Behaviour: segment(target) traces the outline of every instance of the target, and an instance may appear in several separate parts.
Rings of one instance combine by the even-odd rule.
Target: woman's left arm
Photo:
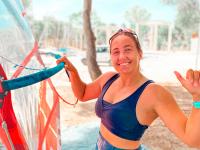
[[[155,85],[153,89],[154,89],[155,92],[154,97],[156,100],[155,107],[155,111],[168,128],[178,137],[185,143],[191,147],[196,147],[200,148],[200,109],[198,108],[192,107],[192,109],[191,113],[188,118],[187,118],[178,106],[175,100],[171,94],[167,90],[160,86]],[[198,71],[194,71],[190,69],[191,70],[188,70],[186,75],[186,79],[182,77],[180,73],[176,72],[175,73],[175,74],[177,78],[185,89],[187,89],[190,94],[192,95],[193,99],[193,101],[199,101],[200,103],[200,72]]]
[[[177,78],[185,89],[191,94],[193,98],[193,102],[199,103],[200,105],[200,71],[196,71],[196,70],[189,69],[186,74],[186,80],[180,73],[176,72],[175,73],[175,74]],[[199,147],[200,149],[200,108],[193,106],[192,109],[191,113],[187,120],[185,131],[185,134],[189,140],[190,137],[190,141],[192,145],[195,145]]]

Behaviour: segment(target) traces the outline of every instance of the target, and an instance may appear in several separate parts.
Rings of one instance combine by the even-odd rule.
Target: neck
[[[129,86],[138,84],[144,81],[145,80],[147,79],[139,72],[136,74],[120,74],[120,76],[119,81],[122,86]]]

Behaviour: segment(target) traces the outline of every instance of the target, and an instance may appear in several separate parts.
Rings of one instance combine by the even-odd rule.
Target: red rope
[[[59,98],[64,102],[70,105],[75,106],[78,102],[78,98],[74,104],[68,102],[61,96],[60,96],[52,82],[51,79],[47,79],[51,88],[53,91],[54,93],[55,91],[56,95],[58,95]],[[36,55],[37,59],[42,66],[45,67],[45,65],[41,57],[37,52]]]
[[[58,97],[62,100],[64,100],[62,101],[70,105],[75,106],[78,102],[78,98],[74,104],[68,102],[61,96],[60,96],[55,87],[50,79],[47,79],[50,86],[54,93],[55,92],[57,96],[58,94]]]

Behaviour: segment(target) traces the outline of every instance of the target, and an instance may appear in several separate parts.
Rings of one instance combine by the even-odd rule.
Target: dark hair
[[[139,41],[138,37],[136,33],[129,29],[125,29],[127,28],[123,29],[120,29],[114,34],[110,37],[109,42],[110,47],[113,40],[114,39],[119,35],[124,35],[128,36],[132,39],[133,39],[136,44],[137,49],[141,52],[142,52],[142,51]]]

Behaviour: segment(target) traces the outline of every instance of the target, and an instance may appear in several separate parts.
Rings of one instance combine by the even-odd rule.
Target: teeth
[[[119,65],[124,65],[122,66],[127,65],[130,63],[123,63]]]

